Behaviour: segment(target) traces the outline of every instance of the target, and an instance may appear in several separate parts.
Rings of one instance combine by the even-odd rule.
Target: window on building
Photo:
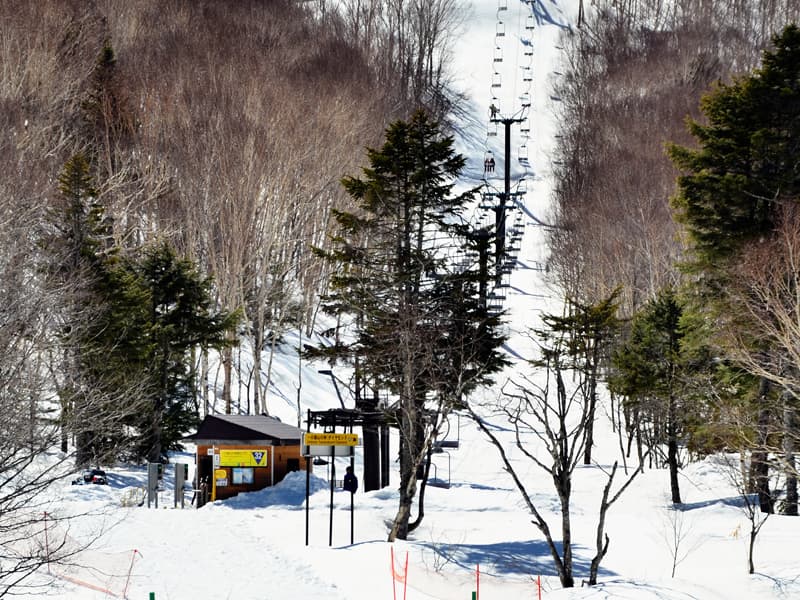
[[[239,485],[254,484],[254,468],[232,468],[232,481],[233,485]]]

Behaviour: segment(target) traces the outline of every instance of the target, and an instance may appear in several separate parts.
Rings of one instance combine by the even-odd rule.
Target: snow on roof
[[[201,423],[196,434],[187,437],[199,444],[221,441],[237,442],[260,441],[269,441],[276,445],[292,445],[301,443],[303,430],[291,425],[286,424],[273,417],[262,415],[208,415]]]

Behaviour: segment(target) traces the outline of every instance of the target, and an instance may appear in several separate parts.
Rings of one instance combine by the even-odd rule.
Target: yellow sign
[[[220,459],[219,466],[238,467],[268,467],[267,460],[268,451],[264,448],[256,449],[220,449],[219,453]]]
[[[218,479],[223,479],[227,478],[227,470],[223,469],[215,469],[214,474],[215,479],[220,480]]]
[[[358,435],[351,433],[304,433],[304,439],[303,444],[307,446],[358,446]]]

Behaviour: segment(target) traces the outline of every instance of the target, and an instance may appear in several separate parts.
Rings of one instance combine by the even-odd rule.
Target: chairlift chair
[[[503,61],[502,50],[502,48],[498,46],[495,46],[494,51],[493,62],[495,63],[499,63]]]
[[[505,25],[503,21],[498,21],[496,31],[496,36],[499,37],[504,37],[505,35]]]
[[[530,82],[533,80],[531,67],[527,66],[523,68],[523,82]]]
[[[492,210],[494,207],[494,203],[493,199],[492,194],[486,193],[482,195],[481,201],[479,204],[479,208],[483,210]]]
[[[502,11],[506,11],[508,7],[507,0],[498,0],[498,9],[497,7],[498,12]]]
[[[448,475],[446,481],[438,477],[438,466],[431,460],[431,466],[433,470],[433,477],[429,477],[426,485],[434,487],[448,489],[451,487],[451,460],[450,453],[442,451],[441,454],[445,454],[447,457],[447,467]]]
[[[535,17],[531,14],[526,17],[525,28],[526,30],[531,31],[535,29]]]
[[[488,150],[485,154],[484,159],[484,176],[486,176],[494,173],[495,169],[495,160],[492,151]]]
[[[493,88],[497,88],[501,87],[501,77],[499,72],[493,72],[492,79],[491,87]]]

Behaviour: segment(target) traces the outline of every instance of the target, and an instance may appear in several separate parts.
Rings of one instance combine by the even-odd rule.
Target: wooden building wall
[[[213,471],[226,470],[228,485],[216,487],[216,499],[230,498],[241,492],[247,492],[259,490],[270,486],[273,482],[273,472],[275,484],[279,483],[291,470],[306,470],[306,459],[301,456],[301,445],[285,446],[275,446],[234,444],[228,445],[218,444],[214,446],[204,445],[197,445],[197,459],[198,473],[200,473],[201,458],[208,456],[209,449],[216,448],[218,454],[220,450],[239,450],[252,451],[258,449],[267,450],[267,467],[253,467],[254,480],[252,484],[233,485],[233,467],[221,465],[213,469],[211,477],[213,478]],[[272,451],[274,447],[274,462]]]

